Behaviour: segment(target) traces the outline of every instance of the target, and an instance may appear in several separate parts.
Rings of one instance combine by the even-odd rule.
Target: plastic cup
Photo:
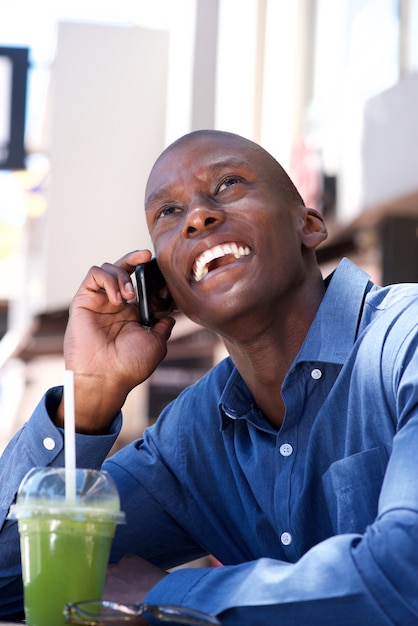
[[[65,492],[65,468],[34,468],[24,478],[18,491],[16,504],[11,507],[9,518],[17,519],[20,537],[26,623],[30,626],[59,626],[64,623],[64,607],[67,603],[101,599],[112,541],[117,523],[124,522],[124,514],[120,512],[120,500],[115,484],[106,472],[87,469],[75,469],[76,494],[74,501],[69,501]]]

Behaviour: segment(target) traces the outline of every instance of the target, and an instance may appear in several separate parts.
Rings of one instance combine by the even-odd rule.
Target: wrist
[[[95,376],[87,376],[80,374],[74,374],[74,383],[75,426],[78,433],[85,434],[98,435],[107,433],[111,424],[121,409],[126,399],[126,394],[121,393],[119,388],[112,391],[111,386],[102,379]],[[64,428],[64,392],[59,403],[52,405],[49,414],[55,426]]]

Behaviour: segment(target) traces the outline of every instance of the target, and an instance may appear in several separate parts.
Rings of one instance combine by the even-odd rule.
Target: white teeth
[[[217,245],[213,250],[213,257],[215,258],[219,258],[225,254],[224,250],[221,246]]]
[[[208,266],[210,262],[217,258],[220,258],[228,254],[233,254],[237,259],[250,254],[250,247],[239,245],[234,242],[225,244],[217,245],[215,247],[205,251],[195,260],[193,271],[193,276],[195,281],[198,282],[206,276],[208,272]]]

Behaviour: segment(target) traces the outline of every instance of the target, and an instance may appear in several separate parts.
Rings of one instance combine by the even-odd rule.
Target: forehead
[[[246,169],[250,171],[256,170],[260,163],[260,160],[267,159],[267,154],[258,146],[243,138],[235,136],[220,137],[208,135],[199,135],[198,137],[186,138],[177,142],[164,151],[155,164],[149,177],[146,190],[146,204],[153,200],[154,195],[164,189],[172,188],[183,184],[190,178],[205,180],[220,173],[226,169]]]

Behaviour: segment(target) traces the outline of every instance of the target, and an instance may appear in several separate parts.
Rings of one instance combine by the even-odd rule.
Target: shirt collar
[[[343,259],[331,276],[326,279],[327,287],[324,297],[299,353],[295,361],[319,361],[343,364],[352,348],[357,336],[365,296],[373,285],[366,273],[347,259]]]

